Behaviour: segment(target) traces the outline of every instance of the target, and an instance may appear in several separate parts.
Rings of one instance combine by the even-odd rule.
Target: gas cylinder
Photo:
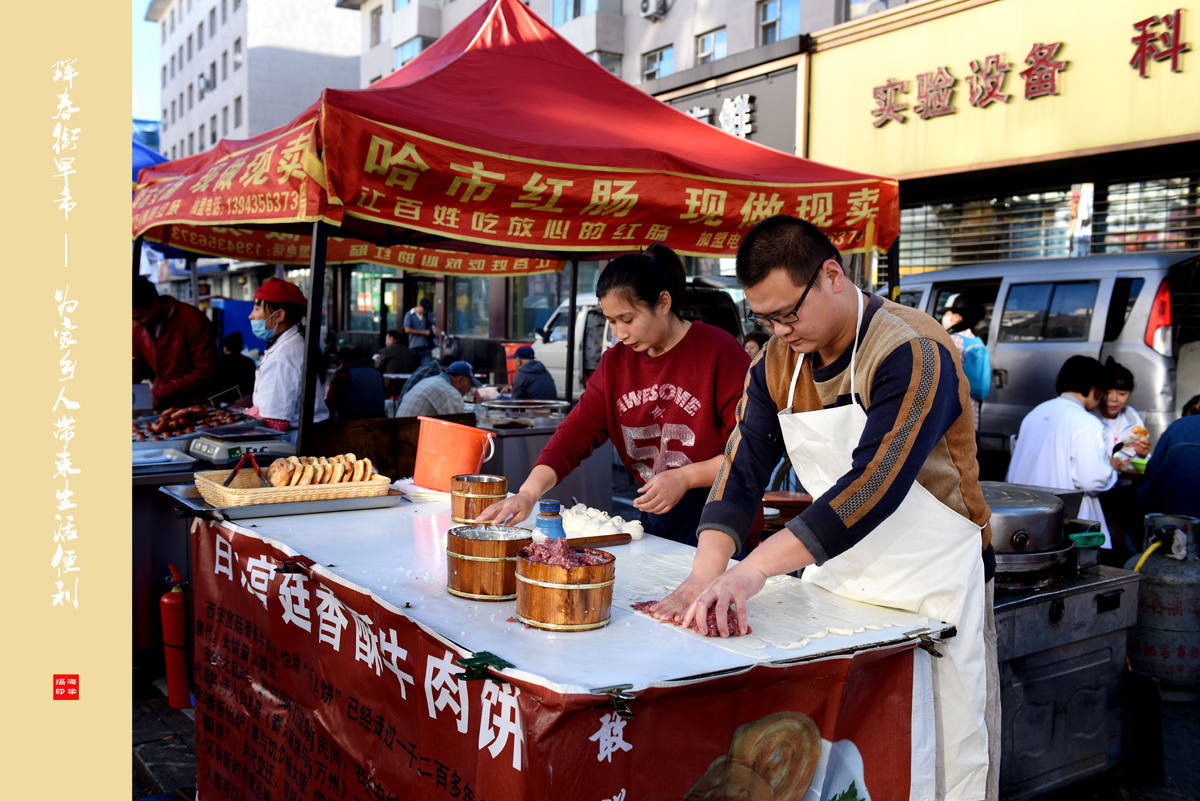
[[[1191,701],[1200,698],[1200,550],[1197,546],[1197,535],[1200,531],[1200,519],[1182,515],[1148,514],[1145,519],[1144,553],[1133,556],[1126,564],[1126,569],[1135,570],[1140,562],[1138,623],[1128,636],[1128,656],[1133,669],[1158,677],[1161,681],[1163,699],[1173,701]]]
[[[180,709],[188,708],[192,706],[188,684],[185,646],[186,642],[186,598],[183,587],[185,582],[174,564],[169,564],[171,589],[160,598],[160,609],[163,631],[164,651],[168,688],[168,703],[171,708]]]

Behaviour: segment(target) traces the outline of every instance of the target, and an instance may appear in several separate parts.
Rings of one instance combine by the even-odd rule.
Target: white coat
[[[1065,393],[1056,398],[1038,405],[1023,419],[1006,479],[1010,483],[1024,484],[1047,488],[1083,491],[1085,495],[1078,517],[1099,522],[1105,535],[1105,547],[1111,547],[1107,526],[1097,495],[1115,486],[1117,474],[1111,465],[1111,447],[1107,444],[1104,426],[1097,417],[1088,412],[1080,401],[1072,395]]]
[[[1133,407],[1127,405],[1115,419],[1103,418],[1097,411],[1092,412],[1101,422],[1105,429],[1106,439],[1111,454],[1117,444],[1123,442],[1134,426],[1144,426],[1144,421]]]
[[[294,427],[299,425],[303,371],[304,339],[297,326],[292,326],[270,345],[262,357],[257,369],[253,394],[253,402],[260,417],[265,418],[286,420]],[[329,412],[325,404],[323,384],[318,377],[313,422],[329,419]]]

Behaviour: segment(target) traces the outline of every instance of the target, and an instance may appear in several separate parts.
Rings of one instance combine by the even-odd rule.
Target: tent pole
[[[900,291],[899,244],[899,235],[888,249],[888,273],[889,293],[890,299],[894,302],[898,302]]]
[[[132,258],[133,278],[135,279],[140,275],[141,255],[143,238],[140,234],[133,242]]]
[[[186,260],[186,264],[189,272],[189,281],[192,304],[198,308],[200,304],[198,293],[197,257],[193,256],[189,256]]]
[[[320,349],[320,329],[324,304],[324,290],[326,266],[327,224],[321,220],[316,220],[313,227],[310,264],[310,289],[306,319],[305,346],[302,370],[302,388],[297,447],[300,454],[307,453],[306,448],[311,449],[312,430],[318,372],[323,370],[323,361]]]
[[[567,343],[565,387],[565,399],[568,404],[573,403],[573,381],[575,364],[578,279],[579,261],[578,257],[574,257],[570,260],[571,268],[571,275],[569,293],[569,309]]]

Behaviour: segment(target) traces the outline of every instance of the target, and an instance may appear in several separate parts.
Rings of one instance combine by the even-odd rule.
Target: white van
[[[1137,384],[1129,403],[1142,415],[1153,440],[1159,437],[1187,400],[1200,392],[1200,257],[1195,252],[1167,251],[1047,260],[987,263],[913,275],[900,282],[900,301],[940,319],[949,295],[963,293],[986,313],[973,331],[987,343],[993,370],[993,385],[981,407],[980,436],[1016,434],[1025,415],[1036,405],[1053,397],[1055,376],[1068,357],[1078,354],[1105,360],[1110,356],[1133,372]]]

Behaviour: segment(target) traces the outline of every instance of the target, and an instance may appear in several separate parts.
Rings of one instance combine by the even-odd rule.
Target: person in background
[[[442,375],[445,368],[458,359],[456,357],[444,354],[438,361],[431,359],[418,367],[405,382],[400,393],[401,400],[422,381],[430,377]]]
[[[376,356],[375,365],[381,374],[411,374],[420,366],[421,360],[407,345],[405,336],[398,330],[391,330],[385,336],[385,346]],[[402,384],[399,379],[385,379],[385,388],[389,397],[398,396],[402,388]]]
[[[397,417],[407,417],[421,415],[441,415],[465,412],[463,396],[482,383],[474,377],[472,365],[465,361],[455,361],[448,365],[443,373],[439,365],[437,374],[424,379],[405,395],[397,412]]]
[[[305,342],[302,324],[308,301],[296,284],[272,277],[261,285],[254,295],[254,307],[249,317],[254,334],[268,344],[258,366],[253,393],[253,405],[248,413],[260,418],[272,429],[284,431],[298,427],[300,419]],[[318,374],[314,404],[313,423],[329,419],[329,411],[325,404],[322,382]]]
[[[517,348],[513,360],[516,372],[511,388],[511,399],[516,400],[557,400],[557,392],[553,379],[541,362],[536,360],[533,348],[527,345]]]
[[[752,361],[765,346],[772,336],[764,331],[752,331],[744,335],[744,348]]]
[[[1200,517],[1200,410],[1200,396],[1196,396],[1185,405],[1184,415],[1169,426],[1155,445],[1154,452],[1146,466],[1146,481],[1139,491],[1134,515],[1130,522],[1130,532],[1139,537],[1143,529],[1144,515],[1151,513],[1178,514]]]
[[[519,523],[527,519],[539,499],[564,479],[599,446],[609,439],[625,467],[640,486],[635,504],[646,532],[676,541],[695,545],[701,511],[724,457],[725,444],[736,423],[736,410],[749,360],[738,341],[717,327],[681,317],[686,280],[681,258],[667,246],[654,245],[642,252],[625,254],[613,259],[600,274],[596,290],[605,317],[617,343],[603,354],[577,405],[557,428],[517,494],[482,511],[476,520]],[[757,537],[763,526],[760,501],[745,521]]]
[[[132,379],[134,383],[152,378],[151,396],[155,410],[205,403],[212,392],[216,371],[217,357],[211,325],[204,313],[194,306],[182,303],[170,296],[160,296],[152,283],[144,277],[134,278],[132,304]]]
[[[432,319],[430,298],[426,296],[421,298],[417,306],[412,309],[405,315],[403,323],[404,331],[408,336],[408,346],[422,365],[431,360],[431,352],[435,342],[435,325]]]
[[[1055,390],[1058,396],[1035,407],[1022,421],[1006,478],[1007,482],[1053,489],[1073,489],[1085,493],[1079,512],[1079,518],[1098,521],[1105,536],[1104,548],[1112,548],[1112,542],[1098,495],[1113,487],[1118,479],[1110,447],[1106,441],[1103,424],[1092,413],[1100,404],[1106,388],[1105,368],[1097,359],[1076,355],[1067,359],[1056,377]]]
[[[979,340],[971,328],[982,318],[981,310],[969,303],[965,295],[958,293],[950,296],[947,300],[941,321],[956,346],[960,363],[965,363],[967,345]],[[981,401],[974,397],[975,391],[970,399],[974,421],[975,431],[978,432],[979,428]]]
[[[1093,412],[1103,424],[1110,453],[1114,453],[1127,446],[1140,457],[1146,457],[1150,451],[1150,441],[1144,436],[1134,436],[1133,429],[1139,427],[1145,429],[1144,421],[1133,407],[1128,405],[1131,393],[1135,387],[1135,380],[1132,372],[1109,357],[1105,364],[1106,382],[1107,389],[1099,405]]]
[[[225,397],[219,400],[231,402],[251,394],[254,387],[256,366],[253,360],[242,354],[244,347],[244,340],[240,331],[233,331],[223,340],[221,353],[218,357],[213,385],[214,395],[225,392]]]
[[[338,356],[341,367],[332,375],[326,395],[326,404],[335,419],[348,420],[386,417],[385,404],[384,381],[380,372],[366,363],[366,354],[361,348],[354,346],[340,348]]]

